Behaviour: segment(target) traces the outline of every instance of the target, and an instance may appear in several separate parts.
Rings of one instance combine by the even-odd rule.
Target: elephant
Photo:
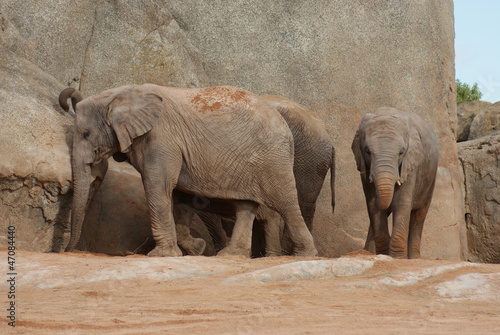
[[[173,214],[176,227],[176,232],[178,245],[184,254],[196,256],[206,254],[211,255],[214,253],[212,245],[207,245],[206,239],[192,236],[190,231],[189,224],[185,219],[184,214],[174,208]],[[91,200],[99,188],[108,170],[108,160],[104,160],[100,163],[92,167],[92,174],[93,180],[90,187],[90,191],[88,199],[89,205]],[[69,112],[69,106],[66,99],[71,98],[72,105],[74,112],[76,109],[76,104],[84,98],[79,91],[72,87],[68,87],[61,92],[59,98],[59,103],[65,112]],[[128,161],[124,153],[119,152],[113,155],[114,160],[118,162]],[[96,247],[95,243],[97,243],[97,248],[102,249],[99,245],[99,241],[93,241],[91,248]],[[152,247],[145,245],[146,250],[154,247],[154,242]],[[80,247],[87,248],[89,247],[80,245]],[[188,219],[193,220],[193,216]]]
[[[331,174],[330,183],[332,212],[335,207],[335,150],[323,121],[315,117],[312,111],[289,99],[274,95],[263,95],[259,96],[277,110],[285,120],[292,133],[294,145],[294,162],[293,169],[297,190],[300,210],[308,229],[312,232],[316,202],[329,169]],[[287,232],[282,225],[280,215],[268,208],[261,206],[258,210],[254,224],[252,255],[256,257],[261,256],[276,256],[291,253],[293,245],[289,240]],[[203,219],[215,241],[226,241],[230,232],[225,232],[229,229],[222,229],[222,223],[212,216],[204,216]]]
[[[278,212],[284,218],[294,244],[294,254],[304,256],[313,256],[317,254],[313,239],[301,215],[293,171],[293,137],[286,123],[277,111],[255,94],[239,88],[228,86],[218,86],[202,88],[181,88],[145,84],[116,87],[78,101],[73,102],[74,92],[68,91],[60,96],[60,101],[66,101],[71,98],[76,112],[71,160],[74,192],[71,219],[71,236],[65,251],[72,251],[78,241],[89,195],[89,186],[92,169],[114,155],[128,160],[141,175],[150,213],[151,227],[156,246],[148,256],[178,256],[182,255],[177,243],[172,211],[172,194],[174,189],[190,194],[216,199],[228,199],[234,204],[236,220],[232,238],[221,254],[235,254],[249,256],[252,224],[259,205],[264,205]]]
[[[330,169],[330,184],[332,213],[335,208],[335,150],[323,121],[315,117],[312,111],[291,100],[281,96],[273,95],[262,95],[261,97],[278,111],[287,123],[292,133],[294,144],[294,173],[298,195],[300,209],[309,231],[313,230],[313,221],[316,208],[316,202],[322,188],[326,174]],[[274,221],[280,218],[275,213],[270,213],[269,209],[260,207],[256,220],[264,221],[265,245],[265,254],[269,256],[276,256],[284,253],[288,255],[291,251],[291,244],[288,238],[287,229],[283,232],[277,230],[278,225]]]
[[[439,138],[429,122],[416,114],[388,107],[381,107],[374,113],[364,114],[352,143],[352,149],[363,186],[370,223],[365,246],[366,250],[379,254],[387,254],[395,258],[420,258],[420,245],[423,226],[431,201],[436,179],[439,156]],[[392,235],[389,234],[388,217],[392,213],[393,224]]]

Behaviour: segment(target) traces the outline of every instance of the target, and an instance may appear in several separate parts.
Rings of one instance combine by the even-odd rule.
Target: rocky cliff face
[[[476,116],[477,115],[492,105],[490,102],[482,101],[472,101],[468,102],[464,102],[457,106],[457,142],[467,141],[469,138],[471,124]]]
[[[475,140],[459,143],[459,155],[462,163],[466,190],[465,205],[466,219],[470,256],[469,260],[483,262],[500,263],[500,144],[500,134],[493,134]]]
[[[500,189],[498,185],[500,173],[500,102],[493,104],[483,101],[471,101],[462,103],[458,107],[458,148],[459,158],[462,165],[465,187],[465,196],[464,201],[468,240],[469,260],[483,262],[500,263],[500,250],[499,246],[500,226]]]
[[[486,108],[476,115],[471,123],[470,128],[469,140],[477,139],[491,134],[500,132],[500,101]]]
[[[0,98],[2,102],[0,109],[0,243],[4,240],[8,225],[17,225],[17,247],[40,251],[47,251],[62,245],[61,234],[68,220],[70,197],[71,175],[69,146],[72,132],[72,117],[65,115],[55,107],[54,93],[61,88],[60,83],[51,76],[26,59],[22,58],[0,45],[0,71],[2,79],[0,86]]]
[[[66,222],[71,176],[69,161],[72,116],[64,114],[57,105],[57,95],[67,85],[79,87],[86,96],[122,84],[151,82],[156,84],[188,87],[221,84],[240,86],[260,94],[276,94],[288,97],[316,111],[325,121],[337,151],[337,206],[334,216],[330,213],[328,188],[322,192],[318,206],[314,233],[320,253],[325,256],[338,256],[363,246],[368,224],[362,189],[349,148],[361,115],[382,106],[391,106],[418,113],[429,119],[439,133],[442,151],[436,191],[424,232],[422,251],[424,257],[455,259],[464,258],[466,253],[462,187],[455,140],[456,116],[454,86],[453,1],[347,1],[219,1],[201,2],[192,0],[156,1],[77,1],[68,6],[65,2],[9,1],[1,2],[0,71],[3,79],[0,83],[0,95],[7,103],[0,105],[1,149],[0,175],[3,185],[0,208],[1,226],[25,223],[22,229],[27,237],[20,238],[28,249],[49,250],[54,248],[51,236]]]

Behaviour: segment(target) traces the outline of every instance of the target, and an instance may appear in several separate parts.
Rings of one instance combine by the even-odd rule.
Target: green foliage
[[[483,94],[479,91],[477,82],[473,84],[471,88],[467,83],[463,83],[458,79],[456,79],[457,100],[457,104],[459,104],[463,102],[479,100],[482,96]]]

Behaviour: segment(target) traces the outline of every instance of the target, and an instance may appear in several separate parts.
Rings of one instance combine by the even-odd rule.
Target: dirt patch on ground
[[[20,251],[16,255],[16,328],[10,327],[4,313],[10,301],[7,297],[8,286],[2,278],[2,322],[0,332],[4,334],[265,334],[416,334],[500,334],[500,265],[477,264],[429,260],[394,260],[384,256],[374,256],[360,251],[338,259],[282,257],[278,258],[248,259],[236,257],[206,257],[150,258],[143,256],[115,257],[82,253],[46,254]],[[2,264],[2,275],[8,274],[7,264]]]

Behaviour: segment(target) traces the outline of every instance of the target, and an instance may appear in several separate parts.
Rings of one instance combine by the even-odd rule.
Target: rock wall
[[[71,185],[70,153],[74,115],[64,114],[57,101],[58,94],[64,87],[71,85],[81,89],[85,96],[116,86],[131,83],[153,82],[161,85],[184,86],[207,86],[208,80],[202,66],[202,57],[186,38],[164,4],[151,1],[92,1],[88,0],[68,2],[62,1],[39,2],[35,1],[18,2],[9,0],[0,2],[0,77],[0,97],[4,103],[0,107],[0,234],[0,243],[4,243],[7,226],[16,224],[18,247],[39,251],[60,250],[67,242]],[[137,222],[139,231],[144,228]],[[100,216],[94,216],[95,223]]]
[[[0,244],[4,243],[8,225],[16,225],[17,247],[40,251],[47,251],[62,247],[62,234],[69,218],[70,188],[71,174],[69,144],[71,140],[73,119],[55,108],[57,101],[54,95],[62,87],[58,81],[29,61],[18,56],[0,44],[0,98],[2,102],[0,109]]]
[[[122,84],[147,82],[185,87],[224,84],[239,86],[261,94],[283,95],[311,108],[324,119],[337,150],[337,205],[335,215],[330,214],[328,188],[322,192],[318,206],[314,235],[321,255],[338,256],[363,246],[368,224],[361,185],[349,147],[362,114],[383,106],[391,106],[415,112],[429,119],[438,131],[441,140],[442,152],[435,196],[424,230],[422,252],[426,258],[464,259],[466,252],[462,186],[455,141],[456,108],[454,88],[453,5],[451,0],[437,2],[432,0],[391,2],[383,1],[320,0],[290,1],[239,0],[202,2],[193,0],[151,1],[109,1],[47,2],[6,0],[0,3],[0,56],[11,63],[0,68],[1,75],[12,72],[7,81],[0,82],[0,94],[13,103],[0,106],[3,147],[20,149],[6,153],[0,164],[0,178],[34,177],[40,183],[57,180],[61,197],[70,178],[69,145],[71,116],[63,115],[57,104],[57,95],[64,86],[71,85],[81,88],[85,96]],[[26,164],[21,160],[29,156],[30,147],[38,153],[48,152],[43,165]],[[34,130],[31,138],[31,122],[40,120],[40,126],[59,138],[42,139]],[[10,206],[3,200],[0,215],[17,221],[5,210]],[[37,177],[37,167],[45,169],[50,177]],[[4,131],[4,127],[25,137],[19,139]],[[44,219],[43,229],[54,226],[53,221]]]
[[[468,260],[473,261],[500,263],[500,190],[498,186],[500,173],[500,102],[492,104],[484,101],[472,101],[461,103],[458,107],[458,128],[461,132],[457,139],[459,158],[462,166],[465,186],[465,196],[464,201],[469,255]]]
[[[465,211],[468,236],[469,256],[470,261],[481,262],[500,263],[500,139],[500,134],[481,137],[480,139],[459,143],[459,156],[463,166],[466,193],[465,202]]]
[[[470,128],[473,121],[476,116],[477,115],[492,105],[490,102],[482,101],[470,101],[468,102],[464,102],[457,106],[457,142],[460,142],[469,140]]]
[[[22,5],[18,1],[8,0],[0,4],[2,19],[2,44],[19,56],[27,59],[57,79],[61,84],[75,86],[87,96],[113,87],[131,83],[142,83],[147,82],[165,85],[189,87],[196,86],[205,86],[209,83],[203,67],[203,57],[186,37],[167,7],[168,1],[153,1],[149,0],[127,1],[84,0],[80,1],[58,1],[42,2],[33,0],[23,1]]]
[[[474,118],[470,125],[470,131],[468,140],[472,140],[480,138],[491,134],[500,132],[500,101],[486,108],[477,114]]]

